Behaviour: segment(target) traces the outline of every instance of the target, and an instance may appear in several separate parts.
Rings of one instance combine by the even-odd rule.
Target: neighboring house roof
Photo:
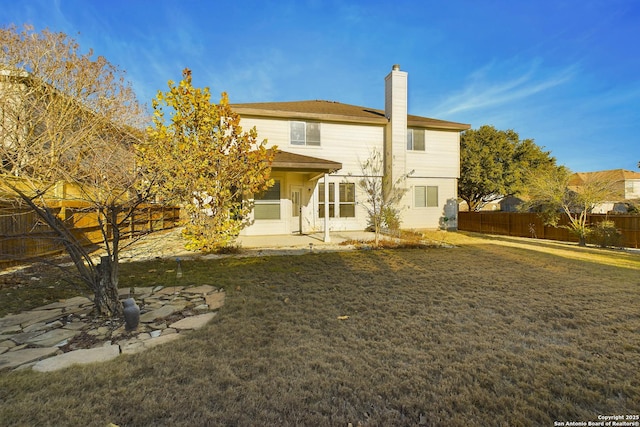
[[[615,170],[610,170],[591,172],[580,172],[573,174],[569,182],[569,185],[578,186],[583,184],[589,180],[607,181],[614,182],[624,181],[632,179],[635,180],[640,178],[640,173],[621,169],[613,169]]]
[[[231,104],[232,109],[240,115],[276,118],[299,119],[307,119],[327,121],[358,123],[367,123],[385,125],[388,121],[383,110],[375,109],[332,101],[316,100],[309,100],[305,101],[281,102],[252,103]],[[412,115],[407,115],[408,126],[459,131],[469,129],[471,125]]]
[[[330,173],[342,168],[342,164],[334,161],[308,156],[296,154],[279,150],[276,151],[274,160],[272,164],[272,169],[285,170],[290,170],[314,172],[323,172]]]

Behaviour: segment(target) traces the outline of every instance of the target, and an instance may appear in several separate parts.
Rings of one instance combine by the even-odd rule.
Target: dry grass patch
[[[288,425],[345,426],[349,423],[376,426],[417,425],[422,413],[429,425],[552,425],[555,420],[595,421],[599,414],[631,414],[640,412],[640,316],[635,303],[640,298],[640,256],[630,256],[619,266],[613,257],[572,257],[555,254],[534,245],[506,245],[473,237],[470,244],[451,249],[412,249],[326,253],[284,257],[230,259],[184,263],[184,279],[227,287],[227,303],[210,325],[175,344],[93,367],[75,368],[56,373],[13,372],[0,374],[0,418],[8,425],[105,425],[110,422],[125,426],[168,425]],[[123,264],[123,285],[170,283],[170,263]]]

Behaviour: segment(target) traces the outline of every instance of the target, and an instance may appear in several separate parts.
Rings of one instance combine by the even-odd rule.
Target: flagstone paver
[[[8,335],[19,333],[22,331],[22,327],[18,324],[13,324],[15,325],[4,326],[6,327],[0,327],[0,339],[4,339],[1,336]]]
[[[195,330],[204,327],[209,321],[215,317],[217,313],[212,312],[204,314],[188,317],[171,324],[170,327],[175,329],[182,330],[186,330],[191,329]]]
[[[207,294],[217,290],[217,289],[210,285],[200,285],[202,286],[193,287],[184,289],[184,293],[197,294]]]
[[[100,362],[104,362],[116,358],[120,353],[120,347],[117,345],[111,345],[90,349],[81,349],[59,355],[39,361],[33,366],[33,370],[40,372],[49,372],[65,368],[77,364],[86,364]]]
[[[0,355],[0,371],[7,369],[13,369],[25,364],[47,358],[55,355],[61,353],[60,349],[56,347],[51,348],[31,348],[14,351],[10,351]]]
[[[178,293],[183,290],[184,286],[168,286],[156,292],[157,295],[172,295]]]
[[[41,347],[55,347],[60,346],[60,344],[79,334],[79,332],[75,331],[68,330],[62,329],[55,329],[27,340],[26,343],[35,345]]]
[[[139,353],[153,347],[180,339],[183,335],[176,333],[166,335],[162,335],[158,337],[148,339],[143,341],[138,341],[138,340],[125,343],[120,345],[121,350],[123,354],[134,354]]]
[[[20,314],[10,315],[0,319],[0,328],[18,325],[25,327],[40,322],[55,320],[63,316],[63,310],[59,307],[58,309],[46,310],[39,309],[21,313]]]
[[[66,308],[74,306],[91,305],[94,303],[88,297],[79,296],[77,297],[73,297],[63,301],[56,302],[40,307],[41,310],[48,310],[58,308]]]
[[[47,323],[41,322],[33,324],[22,329],[23,332],[41,331],[45,331],[51,329],[57,328],[63,326],[63,323],[59,320],[58,320],[51,322]]]
[[[10,337],[11,341],[15,342],[17,345],[21,345],[26,343],[30,340],[36,337],[45,333],[45,331],[33,331],[29,332],[25,332],[17,334],[14,335]]]
[[[140,319],[140,323],[150,323],[155,321],[158,319],[162,319],[167,317],[171,315],[177,311],[176,307],[169,305],[165,305],[161,307],[143,314],[141,314]]]
[[[208,306],[210,310],[215,310],[221,308],[224,304],[225,299],[226,295],[225,292],[215,292],[205,296],[205,301]]]

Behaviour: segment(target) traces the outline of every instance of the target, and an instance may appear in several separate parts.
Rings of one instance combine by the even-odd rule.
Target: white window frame
[[[316,147],[321,145],[321,122],[291,121],[290,124],[290,144],[298,146],[309,146]],[[294,127],[301,127],[304,129],[297,129],[294,137]]]
[[[273,220],[281,220],[282,216],[281,195],[281,181],[278,179],[274,180],[274,185],[267,190],[262,194],[254,198],[254,219],[258,221]],[[261,217],[261,214],[259,212],[261,206],[270,206],[274,207],[277,206],[278,210],[278,217]],[[269,194],[270,190],[273,192],[274,188],[278,188],[278,198],[276,199],[273,198],[269,199],[261,198]]]
[[[426,152],[426,134],[425,129],[413,128],[407,128],[407,151],[415,151]],[[417,139],[421,139],[420,143],[421,141],[422,148],[416,148],[416,135],[422,135]]]
[[[356,188],[355,183],[339,183],[337,187],[334,182],[329,182],[329,218],[340,218],[344,219],[349,218],[355,218],[356,214]],[[324,183],[318,183],[318,208],[317,210],[319,218],[324,218]],[[342,200],[341,196],[346,195],[346,187],[347,185],[352,187],[353,201]],[[354,214],[346,216],[343,213],[347,210],[341,208],[344,206],[352,206],[351,212]]]
[[[355,218],[356,196],[356,188],[355,183],[339,183],[339,193],[338,198],[339,208],[339,212],[338,214],[340,218]],[[350,193],[353,197],[353,200],[346,200],[347,192],[347,186],[351,187],[352,189]],[[353,212],[353,215],[342,215],[347,210],[342,207],[351,206],[350,212]],[[343,201],[343,194],[345,199]]]
[[[437,208],[439,205],[439,190],[437,186],[420,185],[422,186],[414,186],[414,208]],[[419,194],[420,191],[423,194]],[[420,195],[420,199],[418,198]]]

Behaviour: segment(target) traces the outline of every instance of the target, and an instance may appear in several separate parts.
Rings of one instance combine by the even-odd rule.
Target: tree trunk
[[[117,281],[117,277],[112,274],[114,267],[109,256],[102,256],[100,264],[97,265],[97,282],[94,288],[94,302],[99,313],[111,317],[116,317],[122,315],[122,307],[119,301]]]
[[[9,186],[56,234],[67,253],[72,260],[81,279],[94,294],[94,303],[99,313],[111,317],[121,316],[123,308],[118,300],[118,251],[119,233],[115,234],[113,246],[112,257],[108,256],[101,257],[101,264],[95,265],[86,249],[74,235],[67,224],[56,215],[55,211],[45,205],[41,207],[33,201],[34,197],[30,197],[16,187]],[[105,232],[104,222],[101,226],[103,233]],[[108,245],[108,239],[104,243]],[[113,258],[115,262],[111,263]]]

